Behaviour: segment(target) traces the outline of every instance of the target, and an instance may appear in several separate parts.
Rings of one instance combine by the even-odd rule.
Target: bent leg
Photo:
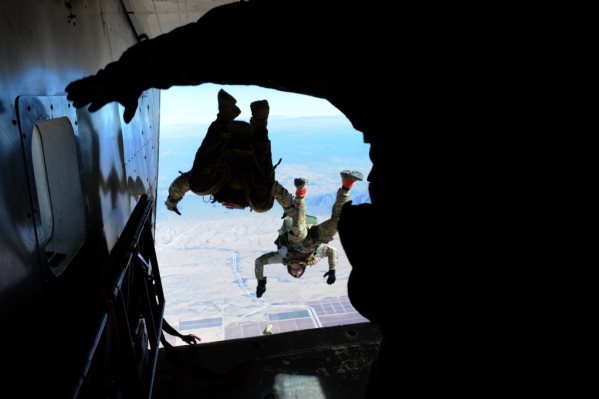
[[[190,188],[199,195],[203,195],[212,194],[218,191],[224,184],[227,174],[226,169],[219,161],[227,147],[230,136],[230,123],[218,119],[211,124],[205,137],[201,145],[196,154],[192,169],[189,176],[190,184]]]
[[[203,167],[209,167],[217,161],[226,147],[231,136],[231,121],[226,121],[218,117],[209,127],[200,147],[197,152],[195,157],[194,166],[198,163],[198,168]]]
[[[275,264],[279,263],[282,264],[282,257],[278,252],[274,251],[262,255],[255,260],[255,273],[256,279],[261,280],[264,278],[263,269],[264,269],[264,265],[269,264]]]
[[[279,183],[275,180],[273,187],[273,194],[278,203],[283,207],[286,215],[292,217],[293,221],[291,231],[288,232],[288,238],[290,242],[299,243],[305,239],[307,235],[306,216],[306,209],[304,197],[294,197]]]
[[[305,199],[302,197],[298,197],[296,196],[293,201],[293,205],[294,209],[292,216],[293,222],[291,231],[288,234],[288,238],[290,242],[301,243],[305,239],[307,235],[306,214],[306,210]]]
[[[277,201],[284,210],[286,215],[291,216],[293,209],[293,197],[279,182],[275,180],[273,185],[272,192],[274,197]]]
[[[331,218],[322,223],[312,228],[314,231],[314,237],[317,241],[326,242],[331,241],[336,233],[340,215],[344,204],[349,201],[349,191],[342,188],[339,188],[337,192],[336,200],[332,208],[332,213]]]
[[[229,168],[222,160],[223,154],[228,147],[232,132],[232,124],[234,119],[239,115],[240,111],[236,105],[236,100],[229,94],[221,89],[218,94],[218,106],[219,112],[216,118],[209,127],[205,136],[196,154],[190,176],[190,189],[200,195],[213,194],[221,189],[227,181],[229,174]]]
[[[254,156],[254,169],[250,176],[250,180],[248,184],[250,192],[246,195],[248,202],[253,210],[257,212],[266,212],[272,208],[274,201],[273,188],[275,181],[275,175],[272,163],[271,144],[269,140],[252,143],[252,148]]]
[[[228,93],[221,89],[218,93],[217,98],[219,111],[216,118],[209,127],[205,137],[196,155],[193,169],[201,170],[203,168],[212,168],[220,158],[230,139],[232,130],[232,122],[240,113],[239,109],[236,105],[236,99]]]

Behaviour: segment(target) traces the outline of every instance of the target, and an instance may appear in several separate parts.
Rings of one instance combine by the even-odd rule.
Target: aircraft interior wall
[[[15,323],[25,330],[37,324],[35,319],[48,312],[46,305],[56,285],[67,285],[71,275],[92,276],[103,265],[142,193],[155,199],[157,183],[160,96],[158,89],[143,93],[136,116],[128,126],[122,122],[118,103],[109,104],[93,114],[84,109],[76,110],[67,102],[64,87],[71,81],[96,72],[104,65],[118,58],[123,51],[138,41],[120,0],[55,1],[43,2],[26,0],[16,2],[1,2],[0,9],[3,21],[0,25],[0,167],[2,175],[0,182],[0,314],[4,322],[0,327],[3,333],[11,334],[10,324]],[[71,132],[80,180],[81,197],[78,206],[60,210],[57,202],[68,195],[59,186],[60,178],[42,194],[35,171],[36,153],[44,170],[44,162],[52,162],[48,153],[32,151],[34,131],[39,123],[58,120],[66,117],[65,129]],[[78,209],[83,209],[85,214],[84,244],[70,252],[75,252],[68,268],[59,272],[50,265],[59,259],[48,254],[47,240],[57,232],[59,224]],[[48,220],[54,220],[57,226],[49,228]],[[51,173],[52,165],[48,163],[46,172]],[[55,214],[48,217],[49,208]]]

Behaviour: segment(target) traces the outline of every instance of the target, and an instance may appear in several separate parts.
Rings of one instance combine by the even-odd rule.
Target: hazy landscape
[[[261,334],[267,325],[271,325],[273,333],[299,329],[367,321],[353,309],[348,299],[346,284],[351,267],[337,237],[331,244],[339,250],[336,283],[328,286],[322,276],[328,269],[326,258],[307,270],[301,279],[290,277],[284,265],[267,265],[264,270],[268,280],[266,293],[259,299],[255,295],[254,259],[264,253],[275,250],[274,241],[281,223],[282,209],[276,204],[270,212],[260,214],[244,210],[229,210],[218,204],[211,204],[208,198],[189,193],[180,204],[181,216],[168,211],[163,204],[168,194],[168,185],[179,173],[190,169],[196,152],[206,132],[207,125],[168,125],[161,128],[156,246],[166,299],[165,319],[183,333],[193,332],[207,342]],[[327,219],[340,183],[339,171],[343,169],[360,170],[366,177],[372,165],[368,157],[369,146],[363,143],[361,134],[355,131],[344,117],[270,118],[269,127],[274,163],[283,158],[276,171],[277,180],[291,191],[293,187],[293,178],[301,176],[309,179],[307,201],[309,214],[317,216],[319,223]],[[366,182],[357,182],[351,192],[353,203],[369,202]],[[182,344],[172,337],[171,343]]]

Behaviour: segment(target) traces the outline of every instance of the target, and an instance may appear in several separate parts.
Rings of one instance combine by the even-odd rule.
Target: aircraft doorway
[[[268,128],[274,164],[282,157],[282,162],[276,169],[276,180],[292,192],[294,177],[309,178],[307,201],[308,213],[323,222],[329,218],[336,191],[341,184],[340,171],[349,168],[362,171],[365,178],[372,167],[368,154],[369,147],[341,113],[324,100],[255,87],[204,85],[197,87],[177,87],[161,92],[161,123],[156,231],[156,247],[166,299],[165,319],[183,334],[195,334],[207,342],[255,336],[265,334],[367,322],[350,304],[347,294],[347,280],[351,268],[338,237],[329,243],[338,250],[337,281],[330,286],[322,275],[328,270],[327,259],[322,259],[298,279],[289,275],[285,266],[278,264],[265,265],[264,272],[268,279],[267,290],[261,298],[256,297],[255,258],[276,249],[274,242],[281,227],[283,209],[276,203],[270,211],[261,213],[226,208],[218,203],[210,203],[210,196],[200,196],[188,192],[178,205],[182,215],[171,212],[165,206],[169,185],[181,173],[191,169],[196,152],[217,112],[217,92],[222,88],[234,97],[242,113],[235,120],[249,121],[251,116],[250,105],[252,101],[267,99],[270,106]],[[355,203],[369,202],[367,181],[356,183],[349,198]],[[171,343],[178,345],[185,344],[179,339],[171,338]]]

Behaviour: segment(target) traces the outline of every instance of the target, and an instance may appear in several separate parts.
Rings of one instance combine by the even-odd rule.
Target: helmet
[[[288,273],[294,277],[296,278],[300,278],[304,273],[306,269],[306,264],[303,262],[291,262],[287,264]]]

